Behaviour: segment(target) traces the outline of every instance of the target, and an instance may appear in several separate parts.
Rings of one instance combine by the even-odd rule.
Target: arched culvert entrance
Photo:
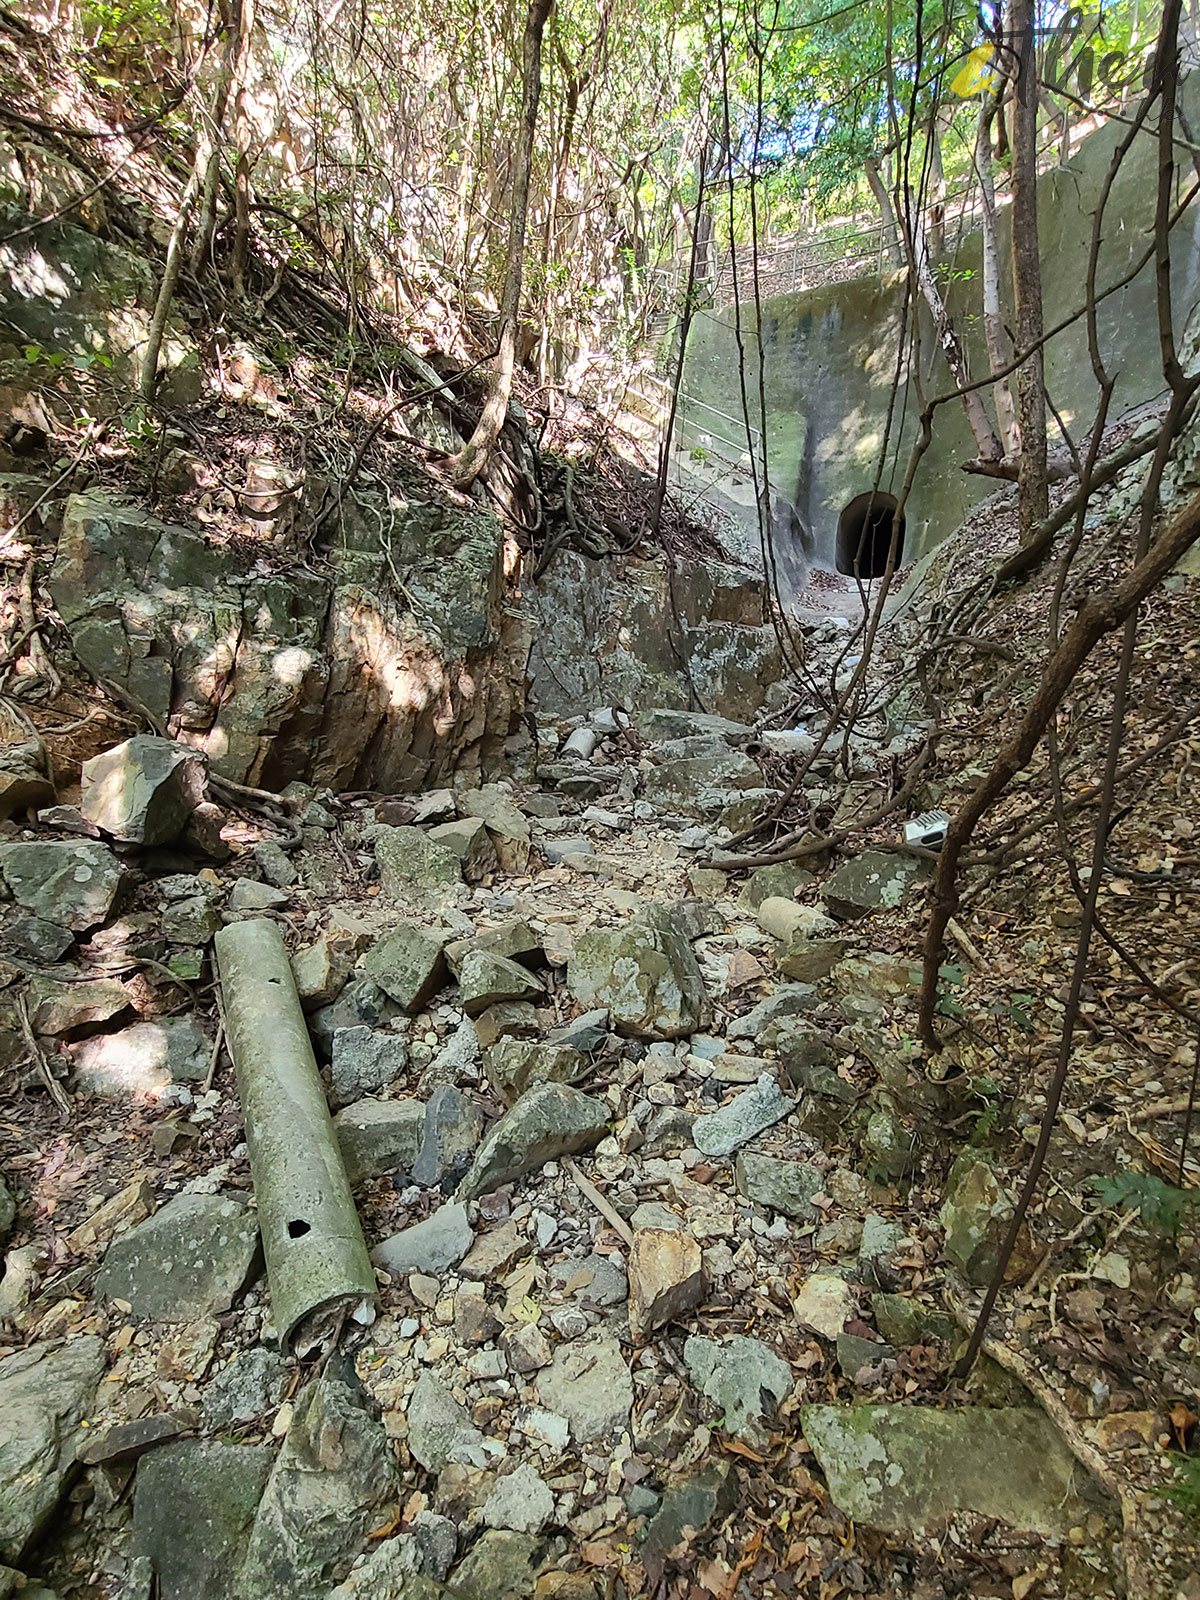
[[[869,491],[857,496],[847,504],[840,515],[837,533],[836,566],[839,573],[867,579],[881,576],[886,570],[898,501],[893,495],[877,491]],[[901,566],[904,551],[905,516],[900,512],[895,567]]]

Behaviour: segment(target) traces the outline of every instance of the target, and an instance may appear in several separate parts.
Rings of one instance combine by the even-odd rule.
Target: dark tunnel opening
[[[881,576],[886,571],[897,503],[893,495],[877,491],[869,491],[857,496],[846,505],[839,518],[836,549],[836,568],[839,573],[869,579]],[[898,539],[895,562],[897,568],[902,564],[905,532],[905,518],[902,511],[899,516]]]

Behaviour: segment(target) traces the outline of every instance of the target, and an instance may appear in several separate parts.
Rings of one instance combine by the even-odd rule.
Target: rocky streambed
[[[1027,1392],[993,1370],[987,1392],[943,1391],[958,1325],[933,1291],[945,1280],[986,1281],[1012,1201],[986,1150],[967,1149],[932,1202],[919,1177],[955,1107],[954,1088],[928,1082],[892,1012],[915,975],[891,950],[887,920],[918,885],[919,863],[882,851],[834,865],[765,867],[736,883],[701,860],[767,786],[741,724],[674,710],[627,720],[608,712],[539,731],[540,760],[523,781],[379,800],[291,786],[288,831],[227,812],[223,839],[203,827],[203,763],[166,739],[139,739],[88,764],[81,799],[0,842],[4,945],[0,1323],[0,1595],[179,1600],[384,1600],[452,1591],[473,1600],[650,1594],[868,1593],[908,1580],[945,1529],[1044,1594],[1110,1593],[1113,1507]],[[282,928],[378,1282],[378,1314],[321,1364],[297,1362],[273,1325],[239,1104],[215,1001],[210,940],[230,920],[270,917]],[[770,1588],[753,1581],[761,1551],[772,1551]]]

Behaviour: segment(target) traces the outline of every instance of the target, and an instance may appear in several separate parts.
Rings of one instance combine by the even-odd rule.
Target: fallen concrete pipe
[[[376,1282],[328,1109],[281,933],[268,918],[228,924],[214,939],[229,1047],[235,1070],[258,1209],[274,1323],[283,1346],[302,1356],[334,1346],[347,1317],[368,1325],[374,1318]]]

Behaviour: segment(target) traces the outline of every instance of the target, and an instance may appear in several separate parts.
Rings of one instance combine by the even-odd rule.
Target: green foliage
[[[1163,1496],[1182,1510],[1193,1520],[1200,1522],[1200,1458],[1172,1452],[1171,1459],[1177,1474],[1176,1479],[1162,1490]]]
[[[1096,1177],[1088,1181],[1105,1206],[1139,1211],[1142,1219],[1152,1231],[1168,1236],[1174,1236],[1185,1218],[1197,1208],[1200,1194],[1180,1189],[1150,1173],[1123,1172],[1111,1177]]]

